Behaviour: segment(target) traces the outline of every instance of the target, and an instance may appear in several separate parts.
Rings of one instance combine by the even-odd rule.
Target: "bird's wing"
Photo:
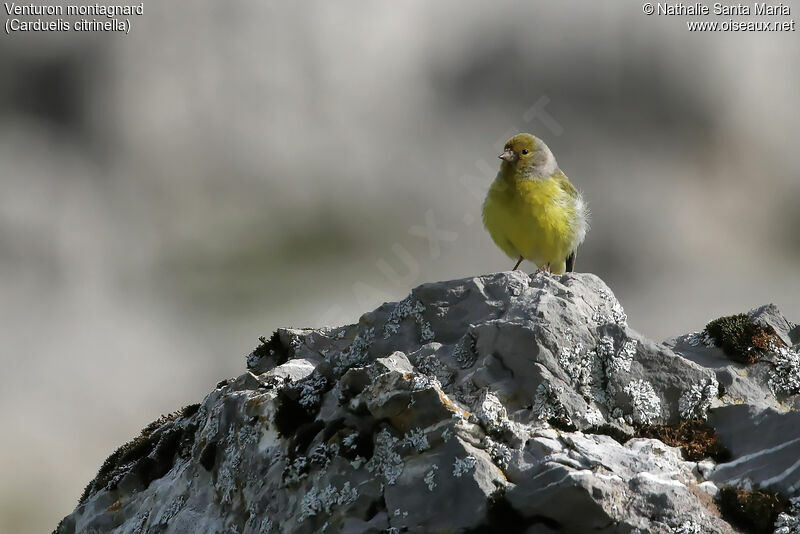
[[[577,200],[582,206],[582,202],[580,193],[572,184],[561,170],[559,170],[554,174],[554,178],[561,189],[573,199]],[[574,272],[577,253],[577,245],[567,257],[566,259],[565,272]],[[583,237],[579,237],[579,242],[582,241]],[[585,214],[579,214],[584,217],[585,217]],[[583,232],[585,235],[585,228]]]
[[[568,179],[566,175],[560,170],[553,174],[553,179],[558,183],[559,187],[571,197],[576,199],[579,195],[578,190],[574,187]]]

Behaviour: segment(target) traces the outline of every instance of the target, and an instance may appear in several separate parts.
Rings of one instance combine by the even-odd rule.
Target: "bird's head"
[[[508,140],[504,147],[504,151],[499,157],[502,161],[501,170],[507,172],[512,172],[516,175],[525,178],[538,178],[551,175],[556,171],[557,165],[553,154],[544,142],[538,138],[528,133],[520,133]]]

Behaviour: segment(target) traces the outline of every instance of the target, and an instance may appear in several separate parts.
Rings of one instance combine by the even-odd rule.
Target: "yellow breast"
[[[549,263],[554,272],[563,272],[565,259],[578,244],[578,214],[576,210],[576,199],[569,195],[554,178],[536,179],[506,180],[498,176],[489,191],[483,209],[484,224],[497,245],[512,258],[524,257],[541,267]]]

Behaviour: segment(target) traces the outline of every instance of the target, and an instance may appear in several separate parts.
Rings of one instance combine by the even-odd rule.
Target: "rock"
[[[729,484],[739,486],[760,488],[780,492],[786,495],[800,494],[800,411],[782,413],[769,409],[760,410],[752,405],[733,405],[720,408],[712,412],[711,423],[715,428],[723,445],[731,452],[733,459],[716,467],[710,478],[719,484]]]
[[[767,305],[750,311],[747,316],[754,324],[769,328],[775,339],[768,342],[769,350],[764,350],[750,346],[758,352],[755,364],[747,365],[733,361],[714,342],[705,331],[680,336],[665,342],[667,347],[684,357],[715,372],[716,379],[724,391],[724,400],[714,404],[745,404],[782,411],[797,402],[800,389],[800,329],[781,315],[774,305]]]
[[[652,533],[736,532],[718,512],[713,499],[723,484],[764,485],[794,499],[798,494],[795,437],[799,372],[794,367],[798,329],[770,305],[751,312],[751,320],[774,333],[759,362],[745,368],[695,334],[657,345],[629,328],[621,305],[601,279],[589,274],[530,275],[517,271],[417,286],[404,301],[384,305],[362,316],[358,324],[317,330],[280,329],[247,357],[247,373],[221,383],[198,405],[157,421],[107,460],[74,511],[57,527],[57,533],[100,532],[372,533],[383,532],[551,532]],[[726,463],[688,461],[682,451],[654,439],[634,438],[656,428],[707,418],[732,456]],[[786,508],[774,523],[788,526],[799,520],[795,509]]]
[[[758,324],[772,328],[776,334],[786,346],[790,346],[794,344],[800,343],[800,328],[786,319],[774,304],[768,304],[750,311],[748,314],[751,319]]]
[[[637,528],[644,532],[672,533],[685,522],[694,519],[704,526],[704,532],[733,532],[697,494],[698,479],[693,472],[694,464],[682,460],[679,450],[650,439],[632,439],[622,446],[608,436],[574,433],[531,439],[521,451],[523,469],[515,471],[513,481],[517,483],[507,491],[507,497],[512,506],[525,517],[544,517],[564,532],[628,532]]]

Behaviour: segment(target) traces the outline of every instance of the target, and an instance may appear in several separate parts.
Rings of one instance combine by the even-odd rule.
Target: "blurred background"
[[[159,415],[200,400],[222,378],[243,373],[246,354],[275,328],[345,324],[387,300],[401,300],[414,285],[508,269],[514,264],[495,247],[479,221],[482,198],[497,168],[499,148],[514,132],[531,131],[546,140],[571,180],[582,189],[593,212],[592,228],[578,258],[578,270],[596,273],[613,289],[627,311],[632,327],[657,340],[699,329],[710,319],[774,301],[792,321],[800,321],[800,169],[798,97],[800,89],[800,41],[797,33],[688,33],[683,17],[644,16],[638,2],[477,2],[331,3],[223,2],[201,0],[191,3],[148,3],[129,34],[39,33],[0,35],[0,429],[0,532],[49,532],[72,508],[106,456]]]

